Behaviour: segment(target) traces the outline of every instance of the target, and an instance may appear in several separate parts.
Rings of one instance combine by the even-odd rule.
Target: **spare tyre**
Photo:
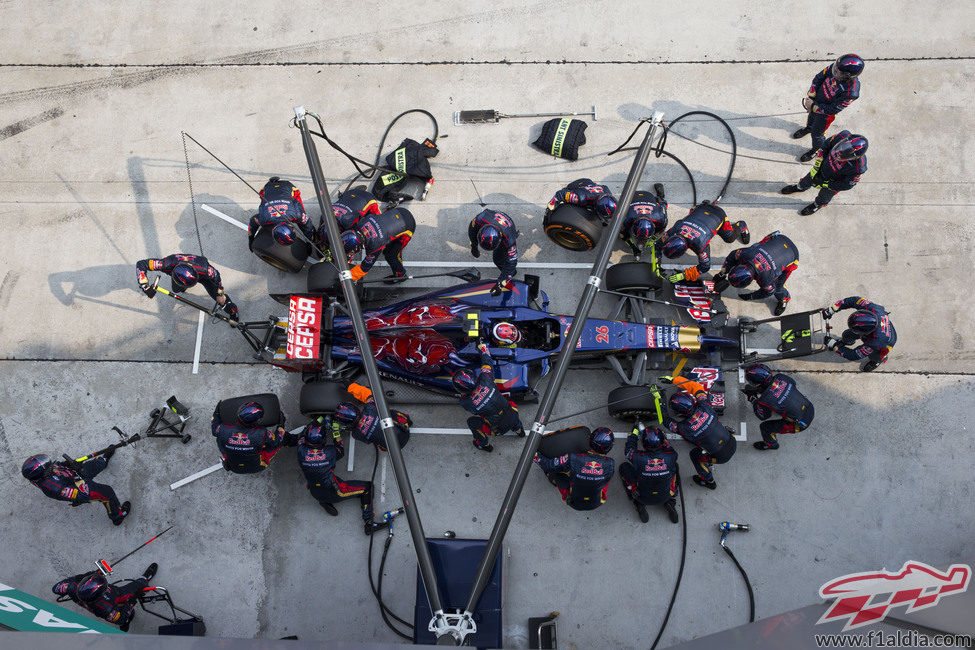
[[[333,413],[341,402],[350,400],[344,383],[332,380],[319,380],[310,380],[302,386],[299,398],[299,409],[302,414],[308,416],[315,416]]]
[[[605,283],[607,290],[624,292],[631,291],[647,291],[659,289],[663,285],[660,277],[654,273],[649,264],[644,262],[627,262],[613,265],[606,270]]]
[[[592,250],[599,241],[604,228],[600,221],[589,210],[573,204],[563,203],[550,212],[543,221],[543,225],[546,235],[559,246],[574,251],[585,251]]]
[[[656,419],[656,407],[654,398],[647,386],[633,386],[627,385],[616,388],[609,393],[607,401],[609,414],[613,417],[623,420],[633,420],[644,417]],[[662,403],[662,410],[667,407]]]
[[[274,239],[271,229],[262,227],[255,236],[252,245],[252,251],[260,258],[272,266],[286,272],[297,273],[301,270],[310,253],[310,247],[305,241],[297,240],[287,246],[281,244]]]
[[[263,427],[276,426],[283,423],[284,419],[281,411],[278,397],[271,393],[249,395],[221,400],[218,404],[218,412],[222,422],[228,424],[237,424],[237,411],[241,406],[249,402],[256,402],[264,408],[264,416],[255,426]]]
[[[575,452],[585,452],[589,450],[589,437],[591,432],[589,428],[584,426],[576,426],[551,432],[542,436],[538,451],[541,455],[552,458]]]
[[[335,265],[330,262],[321,262],[310,265],[307,277],[307,289],[308,293],[336,296],[342,296],[342,288],[337,269]]]

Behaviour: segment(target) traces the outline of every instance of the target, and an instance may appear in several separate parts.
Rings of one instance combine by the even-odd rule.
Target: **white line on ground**
[[[355,439],[349,436],[348,441],[348,448],[347,471],[349,472],[353,471],[354,467],[355,443]]]
[[[205,314],[201,311],[199,314],[198,326],[196,339],[194,356],[192,368],[192,374],[198,374],[203,331],[205,319]]]
[[[381,469],[381,487],[380,491],[381,497],[380,501],[384,503],[386,491],[386,470],[387,464],[385,454],[382,458]]]
[[[218,463],[180,480],[170,485],[171,492],[183,486],[218,470],[223,468],[222,463]]]
[[[781,353],[778,350],[774,349],[746,348],[745,350],[746,356],[751,353],[756,353],[761,356],[772,355],[776,355]]]
[[[740,426],[741,431],[740,435],[735,435],[736,441],[743,442],[747,440],[747,434],[746,425],[745,421],[741,421]]]
[[[448,268],[467,267],[490,268],[496,267],[492,262],[463,260],[454,262],[432,261],[403,261],[404,266],[410,266],[424,268]],[[518,262],[518,268],[567,270],[568,269],[592,269],[592,263],[550,262]],[[661,264],[660,268],[667,270],[676,270],[684,267],[677,264]],[[385,261],[379,261],[375,266],[389,266]]]
[[[235,226],[244,230],[248,229],[247,225],[242,223],[239,221],[205,204],[201,205],[202,210],[206,211]]]

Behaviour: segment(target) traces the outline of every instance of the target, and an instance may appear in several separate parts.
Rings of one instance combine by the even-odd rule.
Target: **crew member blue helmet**
[[[746,286],[754,280],[754,274],[751,266],[742,264],[733,267],[727,275],[728,282],[733,286],[737,288],[742,288]]]
[[[679,235],[673,234],[666,238],[662,251],[665,257],[673,259],[682,255],[687,251],[688,245],[686,240]]]
[[[868,334],[873,332],[877,328],[878,322],[877,316],[871,311],[865,310],[856,310],[848,319],[848,327],[855,332],[859,334]]]
[[[195,285],[198,280],[198,276],[195,270],[187,264],[177,264],[173,269],[171,273],[172,282],[176,287],[189,288]]]
[[[749,366],[745,369],[745,379],[749,382],[758,386],[763,387],[767,386],[771,379],[772,375],[771,369],[766,364],[757,363]]]
[[[695,398],[685,391],[680,391],[671,396],[669,403],[671,410],[676,414],[683,417],[689,416],[695,407],[696,403]]]
[[[832,65],[832,76],[838,80],[843,81],[859,76],[862,72],[865,66],[865,62],[860,56],[851,53],[840,56]]]
[[[612,431],[606,427],[600,427],[591,431],[589,438],[590,448],[597,453],[605,455],[609,453],[613,447],[614,439]]]
[[[264,416],[264,408],[259,404],[255,402],[249,402],[244,404],[238,409],[237,418],[240,424],[250,427],[257,424]]]
[[[289,223],[279,223],[272,229],[272,235],[276,242],[283,246],[288,246],[292,244],[296,237],[294,229]]]

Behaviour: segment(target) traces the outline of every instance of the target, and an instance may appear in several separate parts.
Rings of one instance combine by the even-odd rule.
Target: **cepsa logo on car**
[[[287,338],[287,358],[292,359],[317,359],[319,354],[321,298],[311,297],[292,296],[290,299]]]

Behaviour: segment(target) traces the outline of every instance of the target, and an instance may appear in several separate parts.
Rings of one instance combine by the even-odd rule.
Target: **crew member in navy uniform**
[[[373,266],[381,252],[392,271],[391,279],[405,277],[406,273],[402,260],[402,250],[411,241],[416,225],[415,218],[409,210],[398,207],[377,215],[370,215],[361,219],[355,228],[343,233],[343,243],[346,251],[349,255],[364,249],[365,257],[361,262],[351,269],[352,279],[357,281],[363,278]]]
[[[786,195],[804,191],[815,185],[820,190],[813,202],[800,210],[799,214],[807,216],[826,206],[838,192],[852,189],[867,170],[867,160],[865,154],[868,147],[868,141],[864,136],[850,133],[844,130],[829,138],[816,156],[812,169],[796,184],[783,187],[779,192]]]
[[[456,371],[452,378],[452,384],[462,397],[460,403],[472,416],[466,422],[473,435],[473,444],[477,449],[493,452],[493,445],[488,443],[488,436],[499,436],[514,430],[519,437],[525,434],[515,403],[511,401],[496,386],[492,361],[487,344],[481,343],[478,347],[480,354],[481,367],[476,377],[472,371],[465,369]]]
[[[669,282],[675,283],[683,280],[694,281],[711,269],[710,248],[710,241],[717,232],[726,243],[731,243],[737,239],[746,245],[750,242],[750,234],[745,221],[730,222],[724,210],[708,202],[703,202],[691,210],[685,217],[677,221],[665,234],[662,251],[664,256],[671,259],[679,257],[689,249],[698,256],[698,264],[668,277]]]
[[[61,501],[67,501],[76,506],[98,501],[103,504],[112,523],[117,526],[131,513],[131,505],[129,501],[120,504],[115,492],[110,486],[95,482],[93,478],[106,468],[115,450],[113,450],[85,461],[73,467],[66,463],[54,462],[46,454],[38,454],[30,457],[22,464],[22,475],[49,497]]]
[[[539,465],[550,482],[558,489],[563,501],[575,510],[593,510],[606,502],[608,489],[615,467],[615,461],[607,455],[613,447],[613,431],[601,426],[590,433],[590,450],[585,452],[575,452],[552,458],[536,453],[533,460]]]
[[[343,480],[334,474],[336,463],[344,456],[344,447],[338,421],[328,417],[320,417],[306,425],[302,432],[297,447],[297,460],[306,481],[306,485],[310,493],[331,516],[337,516],[338,512],[334,505],[344,500],[359,497],[365,534],[370,535],[379,530],[385,528],[385,524],[373,522],[372,485],[371,481],[353,480]],[[332,438],[333,444],[327,444],[328,438]]]
[[[828,334],[825,341],[827,348],[852,361],[867,359],[861,370],[867,372],[874,370],[881,364],[886,362],[890,351],[897,341],[896,331],[884,307],[859,296],[852,296],[836,302],[822,313],[827,318],[842,310],[851,309],[857,310],[848,318],[848,329],[838,338]],[[862,341],[861,345],[855,348],[850,348],[858,339]]]
[[[225,292],[218,270],[209,263],[206,257],[189,254],[178,253],[161,258],[148,258],[137,262],[137,279],[141,290],[147,292],[150,288],[147,271],[159,271],[170,276],[172,281],[172,292],[179,293],[199,283],[230,317],[236,320],[238,316],[238,308]]]
[[[361,185],[342,193],[332,205],[332,209],[340,232],[353,229],[366,214],[378,215],[382,213],[375,196],[365,186]],[[323,220],[318,233],[318,241],[327,246],[328,244],[327,229]]]
[[[794,380],[786,374],[773,372],[768,366],[758,363],[746,367],[745,377],[749,385],[743,390],[753,407],[755,415],[762,421],[760,428],[763,441],[754,443],[754,447],[759,450],[774,450],[779,448],[777,433],[797,433],[809,427],[814,417],[814,406],[798,389]],[[779,415],[782,419],[768,420],[772,415]]]
[[[486,209],[472,219],[467,230],[472,254],[476,258],[480,257],[480,247],[493,252],[493,261],[500,273],[497,281],[490,294],[494,296],[500,295],[503,287],[507,285],[516,273],[518,258],[517,240],[518,232],[511,218],[503,212]]]
[[[606,185],[598,184],[587,178],[581,178],[572,182],[555,194],[547,206],[547,213],[552,211],[562,203],[567,203],[590,209],[598,216],[606,218],[612,215],[616,207],[616,200]]]
[[[621,225],[619,236],[629,247],[633,255],[639,258],[645,248],[653,244],[667,228],[668,220],[664,189],[663,184],[657,183],[654,186],[655,194],[640,190],[636,191]]]
[[[151,563],[140,577],[119,585],[109,584],[105,576],[98,572],[79,574],[62,580],[52,587],[52,592],[60,596],[65,596],[81,607],[91,612],[96,616],[112,624],[118,625],[121,631],[127,632],[134,615],[139,595],[149,587],[149,583],[156,574],[159,566],[155,563]]]
[[[211,421],[212,434],[217,438],[217,442],[225,470],[239,474],[249,474],[261,472],[266,468],[285,442],[286,431],[279,425],[272,429],[256,426],[264,416],[264,408],[256,402],[249,402],[242,405],[238,410],[236,423],[223,423],[219,411],[219,402],[215,409]]]
[[[784,312],[791,297],[784,285],[792,273],[798,266],[799,254],[796,246],[791,239],[775,231],[767,236],[758,243],[749,247],[734,250],[727,256],[721,271],[715,276],[714,289],[719,294],[729,285],[742,289],[755,280],[758,285],[758,290],[738,294],[741,300],[760,300],[772,295],[778,300],[773,314],[779,316]]]
[[[336,409],[334,416],[338,421],[351,426],[351,434],[354,439],[370,444],[374,444],[380,451],[386,451],[384,431],[381,426],[379,413],[371,390],[367,387],[353,382],[347,388],[348,393],[364,404],[362,409],[350,402],[342,402]],[[412,421],[408,414],[390,408],[390,415],[393,419],[400,448],[404,448],[409,440]]]
[[[800,156],[800,161],[807,162],[822,148],[825,142],[825,132],[831,124],[838,113],[848,106],[859,97],[860,83],[857,78],[864,69],[864,60],[855,54],[845,54],[817,74],[814,78],[803,102],[803,107],[808,111],[807,126],[792,133],[792,138],[799,139],[808,134],[812,135],[812,148]]]
[[[625,455],[628,460],[620,465],[619,474],[628,498],[634,504],[641,522],[646,523],[650,520],[646,506],[663,506],[666,510],[671,522],[676,524],[679,520],[676,508],[678,455],[666,439],[662,431],[656,427],[647,428],[639,421],[628,436],[625,446]],[[638,450],[638,441],[642,444],[643,450]]]
[[[283,245],[288,245],[298,238],[294,228],[299,229],[309,241],[313,241],[316,235],[315,230],[305,211],[299,190],[291,182],[275,176],[270,178],[260,192],[261,201],[258,213],[251,218],[248,227],[249,248],[253,251],[253,241],[260,227],[271,227],[274,239]]]
[[[714,490],[716,485],[711,468],[713,464],[722,464],[728,462],[736,451],[736,441],[732,432],[720,422],[717,415],[709,403],[707,391],[702,384],[678,376],[659,378],[662,383],[672,383],[681,390],[673,394],[669,400],[670,410],[683,419],[676,420],[665,415],[663,424],[672,432],[680,435],[695,447],[690,451],[690,457],[697,472],[692,478],[696,484]]]

